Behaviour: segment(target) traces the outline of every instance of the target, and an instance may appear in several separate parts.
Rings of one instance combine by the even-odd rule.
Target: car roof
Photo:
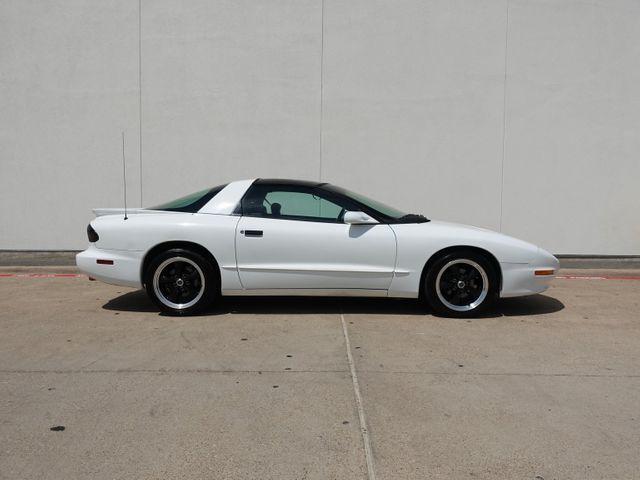
[[[264,184],[287,185],[297,186],[316,187],[326,185],[326,182],[310,181],[306,180],[284,179],[267,179],[259,178],[253,183],[259,185]]]

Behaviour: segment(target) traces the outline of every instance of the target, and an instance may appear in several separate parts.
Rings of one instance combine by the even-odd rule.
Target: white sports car
[[[87,226],[90,247],[76,256],[78,268],[91,277],[112,284],[144,288],[161,310],[173,314],[191,314],[208,306],[220,295],[336,295],[425,298],[437,313],[455,316],[472,316],[485,308],[496,298],[536,294],[547,289],[558,268],[558,259],[541,248],[502,234],[479,228],[429,220],[421,215],[405,213],[359,194],[326,183],[292,180],[256,179],[237,181],[202,191],[156,207],[130,211],[127,219],[122,209],[95,209],[96,218]]]

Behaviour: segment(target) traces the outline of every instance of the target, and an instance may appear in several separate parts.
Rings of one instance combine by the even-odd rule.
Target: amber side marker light
[[[114,263],[114,261],[112,260],[101,259],[97,259],[96,262],[97,264],[108,265],[113,265]]]
[[[542,270],[535,270],[535,275],[538,276],[547,276],[552,275],[556,272],[555,271],[554,269],[544,269]]]

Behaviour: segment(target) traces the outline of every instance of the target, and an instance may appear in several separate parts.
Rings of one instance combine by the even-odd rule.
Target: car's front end
[[[548,288],[558,272],[559,262],[557,258],[547,251],[531,243],[497,232],[477,227],[441,222],[432,222],[432,225],[442,229],[442,235],[448,238],[456,238],[460,243],[465,244],[486,250],[495,258],[499,265],[501,276],[499,296],[504,298],[531,295],[543,292]]]
[[[500,264],[502,272],[502,288],[500,294],[502,298],[531,295],[543,292],[548,289],[552,281],[557,274],[559,267],[559,262],[557,258],[542,248],[538,248],[536,253],[527,263],[501,262]]]

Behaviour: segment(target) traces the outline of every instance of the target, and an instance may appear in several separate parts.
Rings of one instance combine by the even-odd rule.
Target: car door
[[[387,224],[349,225],[342,222],[343,213],[351,208],[347,201],[333,198],[314,187],[294,185],[254,185],[249,189],[242,202],[242,215],[236,230],[236,250],[238,270],[243,288],[247,290],[271,290],[275,289],[292,290],[342,290],[355,289],[384,291],[388,289],[393,275],[396,253],[396,242],[394,233]]]

